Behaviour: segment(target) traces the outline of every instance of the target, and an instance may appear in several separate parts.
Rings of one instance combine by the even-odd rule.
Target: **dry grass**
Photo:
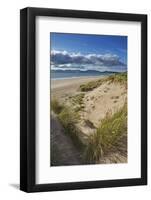
[[[78,112],[83,110],[84,109],[84,105],[83,100],[85,94],[83,93],[79,93],[81,94],[78,94],[74,96],[71,97],[71,102],[73,106],[75,112]]]
[[[125,73],[120,73],[109,76],[107,78],[103,78],[96,81],[91,81],[85,84],[80,85],[80,90],[83,92],[91,91],[96,88],[103,84],[105,82],[109,82],[109,84],[112,83],[119,83],[127,85],[127,72],[123,72]]]
[[[71,109],[72,108],[66,107],[64,105],[64,107],[60,113],[58,114],[58,118],[64,128],[65,135],[66,134],[68,134],[71,138],[73,142],[78,148],[83,149],[84,145],[81,140],[80,137],[80,132],[76,125],[76,123],[77,123],[79,119],[79,115]]]
[[[79,116],[77,112],[75,112],[73,108],[68,106],[62,105],[55,99],[54,98],[51,102],[51,107],[54,112],[58,115],[58,118],[64,128],[65,135],[66,134],[67,134],[71,137],[73,142],[77,147],[82,149],[84,145],[79,137],[80,136],[80,132],[76,125],[79,119]],[[80,103],[83,97],[83,95],[79,95],[81,96],[77,96],[74,100],[75,100],[79,103]]]
[[[62,111],[63,107],[57,100],[58,99],[52,99],[51,102],[51,109],[57,114],[58,114]]]

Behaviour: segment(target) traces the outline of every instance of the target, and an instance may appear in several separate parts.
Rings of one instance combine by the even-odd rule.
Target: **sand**
[[[87,141],[88,136],[95,133],[94,132],[103,119],[107,113],[107,112],[111,112],[112,114],[120,109],[124,104],[127,100],[127,90],[124,85],[123,85],[119,83],[115,83],[109,84],[109,82],[104,82],[103,84],[96,88],[91,91],[86,92],[84,93],[83,104],[84,108],[80,113],[80,120],[77,125],[80,130],[82,140]],[[63,102],[68,105],[70,97],[75,95],[81,93],[80,89],[79,88],[81,84],[84,84],[93,80],[97,80],[104,77],[84,77],[80,78],[68,79],[56,80],[52,80],[51,83],[51,98],[56,98],[59,102]],[[118,151],[113,152],[115,151],[109,152],[111,153],[101,160],[100,159],[100,163],[123,163],[127,162],[127,133],[124,138],[123,137]],[[90,123],[86,123],[86,121],[88,122]],[[57,127],[55,127],[56,131]],[[71,108],[73,108],[72,105]]]
[[[119,84],[112,84],[104,83],[99,87],[89,92],[85,95],[84,101],[85,107],[84,118],[88,118],[96,127],[100,124],[100,122],[105,116],[107,112],[115,113],[117,111],[123,106],[126,100],[127,96],[127,94],[124,86],[122,86]]]
[[[79,78],[65,79],[51,80],[51,93],[53,98],[60,99],[61,97],[61,99],[67,96],[73,95],[77,93],[80,86],[80,85],[88,82],[93,80],[97,80],[103,77],[81,77]]]
[[[86,92],[83,100],[84,106],[84,110],[81,114],[81,118],[84,120],[88,120],[92,122],[93,123],[96,128],[100,122],[105,116],[107,112],[111,112],[113,113],[120,109],[124,104],[127,98],[127,91],[124,85],[118,84],[113,84],[115,83],[109,84],[107,81],[100,86],[92,90],[93,91]],[[80,93],[79,89],[80,85],[88,82],[93,80],[97,80],[104,77],[83,77],[81,78],[68,79],[56,80],[52,80],[51,84],[52,92],[52,98],[56,98],[60,101],[66,101],[69,96],[75,95]],[[88,134],[90,131],[89,127],[83,126],[83,128],[81,124],[82,131]]]

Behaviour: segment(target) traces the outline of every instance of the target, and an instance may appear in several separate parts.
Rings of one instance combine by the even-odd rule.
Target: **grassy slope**
[[[80,87],[80,89],[83,93],[84,92],[90,91],[98,87],[104,83],[105,82],[109,82],[109,84],[114,83],[128,84],[127,83],[127,74],[125,71],[124,73],[120,73],[109,76],[107,78],[103,78],[96,81],[91,81],[86,84],[82,84]]]
[[[65,135],[66,134],[67,134],[72,138],[73,142],[78,148],[83,149],[84,147],[84,145],[81,140],[79,136],[80,132],[77,127],[76,124],[78,122],[79,118],[79,116],[77,112],[75,112],[75,110],[71,108],[68,107],[70,106],[60,105],[59,103],[56,99],[54,101],[53,99],[51,103],[52,109],[58,116],[58,120],[59,119],[64,128]]]
[[[114,150],[112,149],[116,150],[116,146],[118,146],[118,141],[120,141],[122,137],[125,137],[125,133],[127,132],[127,104],[125,103],[123,107],[120,110],[113,114],[109,113],[106,114],[106,116],[101,122],[95,133],[93,135],[89,136],[88,143],[85,154],[86,154],[86,159],[90,161],[91,162],[99,162],[100,158],[110,151]]]

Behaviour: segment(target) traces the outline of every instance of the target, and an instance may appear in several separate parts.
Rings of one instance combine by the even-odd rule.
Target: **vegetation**
[[[84,110],[84,104],[83,100],[85,95],[85,92],[90,91],[98,87],[105,82],[109,84],[114,83],[119,83],[123,85],[127,86],[127,73],[118,73],[96,81],[92,81],[86,84],[80,86],[81,93],[75,95],[70,97],[70,101],[66,104],[60,104],[55,98],[51,102],[51,107],[53,111],[57,114],[59,120],[64,128],[64,132],[69,135],[72,139],[73,143],[80,149],[82,153],[84,152],[85,159],[87,163],[99,163],[100,159],[107,154],[113,150],[118,151],[118,146],[120,142],[125,136],[127,132],[127,103],[124,104],[123,107],[113,114],[109,110],[106,114],[105,118],[100,121],[100,125],[96,128],[91,121],[85,119],[85,124],[90,128],[94,129],[94,133],[88,136],[88,139],[86,145],[82,141],[81,132],[77,125],[79,121],[80,111]],[[111,99],[116,103],[120,96],[112,96]],[[94,96],[91,96],[92,100],[93,100]]]
[[[84,92],[90,91],[98,87],[104,83],[105,82],[109,82],[109,84],[112,83],[120,83],[126,85],[127,85],[127,72],[123,72],[125,73],[119,73],[109,76],[106,78],[100,79],[95,81],[91,81],[85,84],[80,85],[80,89],[83,93]]]
[[[85,158],[88,163],[97,163],[103,155],[104,154],[101,144],[100,140],[100,136],[98,132],[94,133],[94,134],[89,136],[88,141],[88,143],[85,150]]]
[[[80,132],[76,125],[76,124],[78,121],[79,116],[73,111],[67,107],[63,107],[65,108],[59,113],[58,117],[60,121],[64,128],[65,134],[71,135],[69,136],[71,137],[73,142],[78,148],[82,149],[84,148],[84,144],[82,142],[80,138]]]
[[[83,97],[84,99],[84,93],[79,93],[81,94],[78,94],[74,96],[72,96],[71,101],[72,99],[72,103],[74,107],[74,111],[77,112],[82,111],[84,108]]]
[[[62,111],[63,107],[63,106],[59,104],[59,103],[56,99],[52,99],[51,103],[51,107],[53,111],[57,114],[58,114]]]
[[[108,77],[107,80],[108,81],[111,83],[116,83],[127,84],[127,72],[123,72],[125,73],[119,73]]]
[[[72,99],[73,103],[77,104],[81,104],[79,105],[83,104],[84,93],[79,93],[81,94],[78,94],[72,97]]]
[[[58,113],[58,119],[59,119],[61,123],[64,128],[65,134],[69,134],[72,139],[75,145],[82,149],[84,146],[84,145],[79,137],[80,137],[80,132],[76,125],[79,119],[79,115],[69,107],[68,107],[64,105],[60,105],[58,101],[55,98],[51,103],[52,109],[57,115]]]
[[[116,146],[121,138],[125,136],[125,134],[127,131],[127,104],[125,103],[123,107],[113,115],[109,112],[107,113],[105,118],[101,121],[100,125],[97,129],[95,133],[88,138],[88,144],[86,148],[86,153],[85,151],[86,158],[89,162],[93,162],[97,163],[104,154],[108,152],[112,149],[116,148]]]
[[[80,89],[83,93],[84,92],[90,91],[98,87],[103,83],[103,79],[100,79],[96,81],[91,81],[85,84],[80,85]]]

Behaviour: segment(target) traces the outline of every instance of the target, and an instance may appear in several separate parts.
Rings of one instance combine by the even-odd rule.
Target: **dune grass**
[[[78,113],[74,111],[71,107],[63,105],[62,105],[55,99],[54,98],[51,102],[51,106],[53,111],[57,114],[59,120],[64,128],[64,132],[70,136],[73,142],[78,148],[83,149],[84,145],[81,140],[80,137],[80,132],[76,125],[79,119],[79,117]]]
[[[82,142],[80,138],[80,130],[77,128],[76,123],[78,122],[79,118],[78,114],[68,107],[64,107],[64,109],[59,113],[58,117],[62,125],[63,125],[65,134],[68,134],[71,138],[73,142],[78,148],[78,149],[82,150],[84,148],[84,144]]]
[[[75,104],[81,104],[79,105],[83,104],[84,93],[79,93],[81,94],[78,94],[74,96],[72,96],[72,102]]]
[[[127,85],[127,72],[122,72],[124,73],[119,73],[112,75],[108,76],[107,78],[103,78],[95,81],[91,81],[85,84],[80,85],[80,91],[85,92],[90,91],[98,87],[104,83],[104,82],[108,82],[109,84],[112,83],[120,83],[126,85]]]
[[[52,99],[51,102],[51,109],[57,114],[59,114],[62,110],[64,106],[60,104],[57,100],[58,99]]]
[[[127,83],[127,72],[123,72],[125,73],[120,73],[113,75],[110,76],[106,79],[112,83],[115,83],[116,82],[124,84]]]
[[[98,79],[100,80],[92,81],[91,81],[85,84],[80,85],[80,91],[85,92],[90,91],[98,87],[103,83],[103,79]]]
[[[127,104],[125,103],[123,107],[118,111],[112,115],[110,112],[107,113],[105,118],[101,121],[100,125],[97,129],[95,133],[88,138],[88,144],[85,152],[86,160],[92,163],[97,163],[103,155],[107,153],[113,149],[116,149],[118,142],[121,138],[125,136],[125,134],[127,131]]]
[[[101,120],[100,124],[94,133],[88,137],[88,141],[86,145],[83,143],[80,137],[81,132],[80,131],[77,127],[76,125],[79,119],[79,117],[77,113],[72,109],[64,105],[60,105],[58,101],[56,99],[53,103],[53,105],[52,109],[54,109],[58,116],[58,118],[64,128],[64,132],[70,136],[74,144],[81,152],[84,156],[86,162],[89,163],[99,163],[99,160],[107,153],[115,149],[118,144],[118,140],[119,142],[122,137],[124,137],[127,132],[127,103],[124,104],[122,108],[115,113],[113,115],[111,112],[107,112],[105,118]]]
[[[84,93],[81,93],[77,94],[71,97],[71,102],[73,105],[74,111],[78,113],[78,112],[83,110],[84,109],[84,105],[83,100],[85,94]]]

